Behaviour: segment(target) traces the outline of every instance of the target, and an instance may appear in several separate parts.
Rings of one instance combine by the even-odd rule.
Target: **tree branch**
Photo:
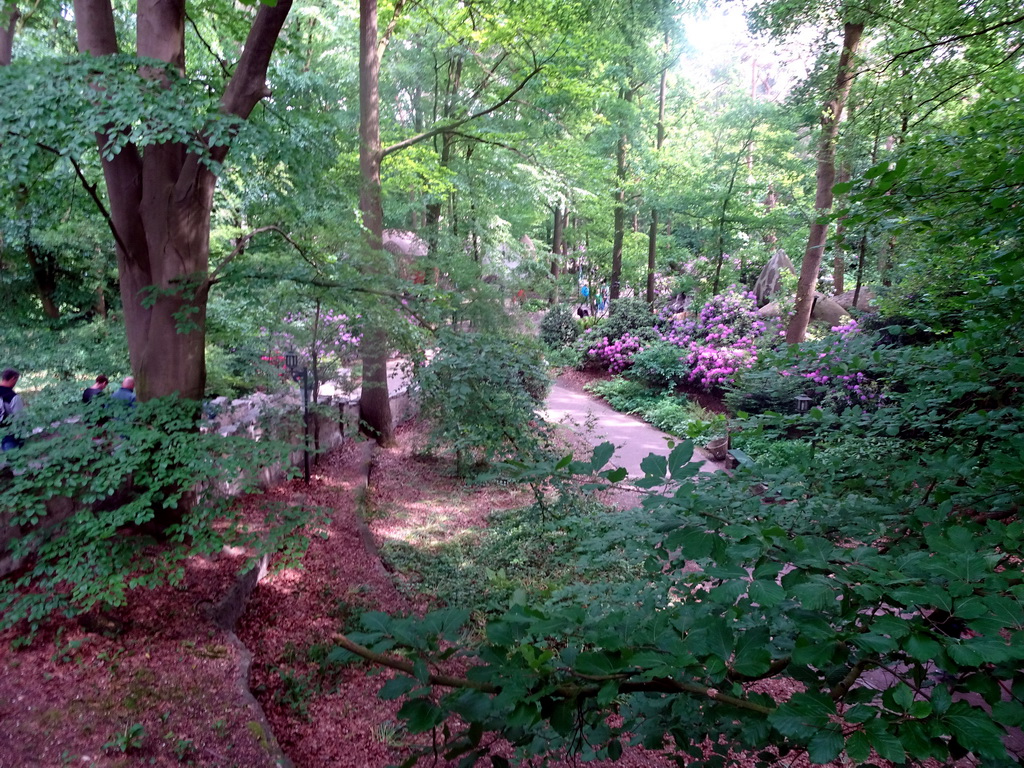
[[[532,78],[542,71],[543,66],[538,66],[528,75],[511,91],[503,98],[491,106],[483,110],[409,138],[385,148],[381,152],[382,158],[431,138],[437,135],[449,132],[471,121],[495,111],[510,102],[518,92],[522,90]]]
[[[900,52],[891,57],[889,62],[878,72],[882,73],[899,60],[913,55],[913,54],[984,35],[999,29],[1024,23],[1024,15],[1007,20],[976,31],[959,35],[955,35],[933,42]]]
[[[211,272],[205,283],[207,288],[219,282],[218,277],[222,270],[238,257],[245,249],[253,237],[258,234],[269,231],[277,232],[285,240],[295,248],[305,258],[304,251],[289,235],[276,225],[268,225],[253,230],[239,238],[235,249],[222,261]]]
[[[597,682],[619,679],[625,680],[619,687],[620,693],[689,693],[706,697],[711,700],[764,715],[771,714],[775,709],[720,692],[716,689],[699,684],[676,680],[671,678],[658,678],[646,681],[628,681],[629,673],[609,676],[593,676],[577,675],[581,679]],[[343,634],[337,633],[332,637],[337,643],[350,652],[375,663],[415,676],[413,663],[402,659],[374,652],[352,641]],[[427,680],[430,684],[453,688],[467,688],[493,694],[501,693],[501,687],[493,684],[440,674],[430,673]],[[564,683],[551,692],[554,697],[568,699],[591,698],[597,696],[601,689],[599,685],[580,686],[573,683]]]
[[[67,158],[71,163],[83,187],[93,201],[113,236],[117,245],[124,254],[128,251],[118,232],[111,216],[98,194],[96,184],[90,184],[79,164],[74,157],[68,155]],[[37,145],[45,150],[61,156],[60,152],[54,148],[41,144]]]
[[[192,27],[199,41],[211,56],[218,64],[225,77],[230,78],[231,73],[226,63],[214,51],[210,45],[201,34],[193,18],[186,10],[185,18]]]

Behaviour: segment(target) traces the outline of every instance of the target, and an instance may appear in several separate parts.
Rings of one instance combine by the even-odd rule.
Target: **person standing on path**
[[[15,392],[14,388],[20,376],[20,372],[12,368],[6,368],[0,374],[0,426],[9,427],[14,417],[25,407],[20,395]],[[21,446],[21,442],[14,434],[6,434],[0,442],[0,450],[5,452]]]
[[[88,403],[105,389],[109,381],[108,377],[102,374],[101,374],[96,377],[94,384],[83,391],[82,398],[82,403]]]
[[[136,400],[136,396],[134,392],[135,382],[134,377],[128,376],[123,381],[121,387],[110,396],[112,400],[118,400],[134,406]]]

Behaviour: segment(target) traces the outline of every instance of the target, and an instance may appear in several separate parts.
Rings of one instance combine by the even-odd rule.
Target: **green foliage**
[[[562,303],[552,307],[545,315],[540,324],[540,340],[553,349],[558,349],[572,344],[580,334],[580,328],[575,316],[570,308]]]
[[[632,366],[624,374],[627,378],[644,383],[648,386],[661,389],[673,389],[685,380],[690,370],[686,360],[686,353],[677,345],[664,342],[655,342],[632,357]]]
[[[79,396],[87,384],[91,384],[97,374],[104,373],[114,380],[117,375],[128,373],[127,350],[123,325],[119,322],[95,320],[87,323],[74,323],[57,329],[36,325],[21,328],[16,324],[7,325],[0,339],[0,355],[32,379],[36,386],[68,382],[68,399],[74,399],[70,393],[77,388]]]
[[[11,544],[8,554],[28,565],[19,577],[0,582],[0,624],[6,628],[23,622],[31,633],[55,611],[74,615],[98,606],[122,606],[133,589],[177,582],[183,577],[182,563],[188,557],[216,553],[227,545],[247,546],[254,553],[281,551],[289,558],[301,551],[306,539],[293,533],[311,517],[302,507],[266,506],[266,530],[261,533],[242,527],[238,509],[225,493],[229,488],[243,493],[258,488],[261,468],[287,464],[289,444],[201,432],[196,419],[196,403],[168,399],[139,403],[136,407],[104,398],[88,404],[46,406],[41,400],[19,415],[13,430],[25,440],[22,448],[2,454],[7,469],[0,478],[0,504],[7,524],[21,527],[22,536]]]
[[[739,439],[759,460],[694,481],[690,445],[644,460],[643,523],[629,528],[637,556],[645,560],[648,573],[632,582],[597,583],[518,601],[484,628],[484,640],[464,648],[476,658],[469,683],[430,701],[414,693],[401,713],[413,730],[434,726],[457,714],[472,727],[451,733],[446,749],[481,743],[480,732],[498,732],[516,747],[518,759],[568,749],[584,759],[618,754],[623,738],[658,749],[671,734],[674,754],[702,761],[708,740],[725,750],[803,749],[814,763],[868,760],[871,751],[895,762],[950,761],[970,752],[981,765],[1011,766],[1001,737],[1024,720],[1024,615],[1018,554],[1024,547],[1024,525],[1018,515],[1024,496],[1024,414],[1019,383],[1024,327],[1001,325],[1001,335],[983,319],[945,344],[873,349],[867,361],[889,394],[876,408],[816,409],[797,415],[765,414],[747,421]],[[378,649],[404,647],[424,669],[437,660],[437,639],[403,640],[426,627],[377,618],[360,640]],[[601,470],[611,453],[600,448],[591,461],[545,461],[542,470],[555,483]],[[601,534],[588,542],[587,552],[617,553],[622,544]],[[784,685],[763,684],[751,693],[748,682],[785,678]],[[642,394],[633,381],[621,389],[636,402]]]
[[[123,730],[113,735],[111,739],[103,745],[103,750],[114,751],[124,754],[140,749],[143,745],[146,735],[145,727],[140,723],[134,723],[132,724],[126,724]]]
[[[594,333],[599,337],[606,337],[611,341],[616,340],[627,334],[645,341],[653,341],[656,335],[654,328],[656,318],[646,302],[638,298],[621,298],[611,303],[609,317],[596,327]]]
[[[747,413],[756,414],[770,411],[780,413],[795,413],[797,409],[796,397],[814,388],[809,382],[801,377],[789,375],[775,367],[760,367],[739,372],[733,384],[727,388],[724,399],[730,410],[737,413]]]
[[[421,414],[432,423],[432,444],[454,451],[462,469],[471,458],[486,462],[516,450],[526,455],[540,446],[542,432],[536,426],[539,421],[538,412],[550,384],[539,345],[523,336],[509,337],[485,334],[443,332],[439,337],[438,349],[431,361],[417,370],[416,377],[420,389]]]
[[[586,385],[586,389],[602,397],[615,409],[627,413],[636,414],[659,429],[674,435],[704,441],[724,434],[725,417],[711,412],[685,397],[668,391],[652,389],[634,380],[620,377],[606,381],[595,381]]]
[[[597,551],[590,549],[594,539],[628,541],[629,533],[635,523],[635,513],[609,512],[589,498],[573,494],[551,514],[543,513],[534,506],[492,513],[485,528],[463,531],[439,545],[424,547],[412,542],[388,541],[385,546],[385,557],[400,573],[416,573],[418,582],[431,585],[431,603],[467,610],[480,620],[504,611],[512,601],[535,600],[575,586],[594,582],[621,581],[641,574],[642,559],[624,549],[615,551]]]

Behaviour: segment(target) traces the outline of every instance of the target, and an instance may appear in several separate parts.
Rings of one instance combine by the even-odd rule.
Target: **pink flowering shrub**
[[[732,383],[737,373],[753,366],[757,359],[759,339],[764,336],[769,326],[757,315],[754,294],[730,287],[726,292],[711,298],[694,317],[681,317],[669,318],[661,334],[662,340],[683,349],[690,371],[687,381],[706,389],[721,387]]]
[[[844,323],[831,328],[833,335],[816,342],[804,342],[799,360],[791,366],[780,370],[780,375],[801,377],[814,385],[815,389],[820,392],[822,404],[839,409],[856,405],[865,407],[877,404],[880,394],[879,386],[864,370],[851,370],[850,363],[869,351],[874,340],[866,334],[862,334],[856,320],[851,318]]]
[[[606,336],[588,344],[587,359],[614,374],[619,373],[628,368],[632,363],[632,359],[642,348],[642,341],[631,334],[627,333],[620,338],[611,340]],[[596,339],[596,334],[589,333],[590,339]],[[587,339],[587,334],[583,337]]]

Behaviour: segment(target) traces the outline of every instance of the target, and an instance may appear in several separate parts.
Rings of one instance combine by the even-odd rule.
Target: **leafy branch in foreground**
[[[956,511],[956,478],[938,479],[928,495],[898,471],[902,458],[886,470],[893,485],[888,494],[855,493],[852,475],[828,485],[792,467],[780,472],[751,467],[696,479],[687,443],[665,457],[650,456],[644,463],[647,519],[633,533],[646,547],[647,575],[630,583],[572,586],[529,604],[520,594],[505,614],[487,624],[482,642],[468,641],[467,612],[448,609],[419,619],[367,614],[363,632],[338,638],[338,658],[354,654],[403,673],[383,686],[382,698],[406,698],[400,713],[413,733],[439,729],[447,759],[462,757],[467,765],[491,752],[487,732],[506,739],[523,759],[568,751],[585,759],[616,758],[627,743],[662,749],[682,764],[727,765],[735,751],[751,751],[763,766],[794,750],[803,750],[813,763],[827,763],[844,755],[856,765],[879,757],[899,764],[954,759],[970,753],[984,766],[1014,765],[1002,741],[1008,729],[1024,724],[1024,587],[1016,554],[1024,547],[1024,522],[986,520]],[[610,459],[609,446],[601,446],[590,461],[563,460],[546,467],[556,475],[593,474]],[[465,672],[452,674],[448,665],[456,655],[472,659]],[[837,535],[836,518],[847,522]],[[453,715],[468,725],[457,729]]]
[[[225,491],[244,493],[256,491],[263,467],[288,466],[289,445],[275,440],[256,441],[247,436],[224,436],[198,429],[195,403],[168,397],[132,406],[103,397],[87,405],[32,409],[17,424],[25,444],[3,455],[6,467],[0,478],[0,503],[4,523],[22,534],[9,543],[6,555],[26,564],[20,572],[0,581],[0,626],[7,627],[26,621],[31,632],[57,611],[72,615],[96,608],[123,605],[134,587],[151,588],[182,579],[187,558],[219,552],[226,545],[244,546],[255,554],[279,550],[293,557],[306,543],[305,537],[286,535],[306,523],[311,515],[299,506],[266,507],[266,518],[256,531],[242,522],[239,507]]]

